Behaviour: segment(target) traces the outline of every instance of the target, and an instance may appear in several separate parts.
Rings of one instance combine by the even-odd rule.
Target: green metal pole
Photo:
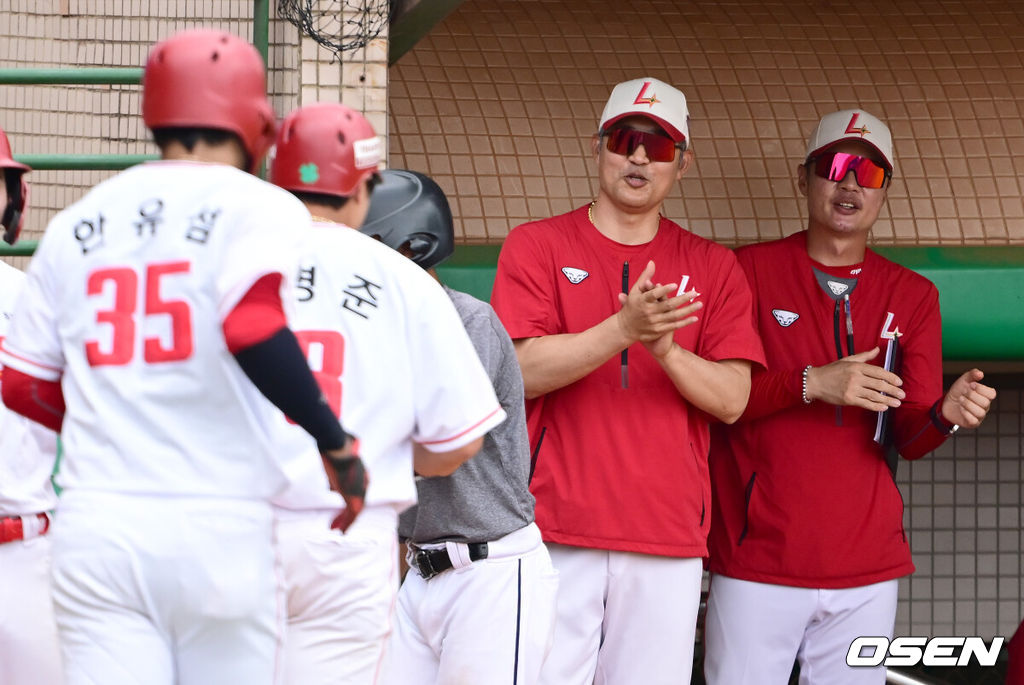
[[[35,170],[121,170],[145,161],[158,159],[158,155],[148,154],[82,154],[78,155],[60,154],[22,154],[14,156],[16,160],[29,166]]]
[[[269,49],[269,0],[254,0],[253,19],[253,43],[260,53],[269,72],[269,65],[268,61]]]
[[[21,240],[12,246],[0,241],[0,256],[29,256],[33,255],[38,245],[38,240]]]
[[[63,84],[141,84],[143,70],[139,68],[72,68],[68,69],[46,68],[5,68],[0,70],[0,84],[44,84],[48,85]]]

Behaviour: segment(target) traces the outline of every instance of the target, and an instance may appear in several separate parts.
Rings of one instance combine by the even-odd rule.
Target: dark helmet
[[[427,176],[414,171],[389,169],[381,172],[382,183],[374,189],[368,214],[360,230],[364,234],[378,238],[387,245],[396,250],[407,244],[412,252],[412,260],[426,269],[434,267],[454,252],[454,231],[452,214],[446,196],[437,183]]]
[[[10,144],[4,131],[0,128],[0,168],[5,171],[7,194],[7,207],[0,207],[0,224],[4,229],[3,240],[10,244],[14,244],[20,233],[28,198],[28,186],[24,177],[25,173],[31,170],[28,166],[14,160]]]

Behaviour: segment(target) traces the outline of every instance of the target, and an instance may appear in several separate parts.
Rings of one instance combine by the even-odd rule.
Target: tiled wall
[[[795,183],[796,166],[805,154],[807,136],[822,113],[858,105],[884,118],[894,133],[897,177],[872,239],[883,244],[1024,244],[1024,213],[1019,179],[1024,169],[1024,107],[1024,2],[975,0],[828,2],[602,0],[468,0],[390,69],[390,167],[415,169],[434,176],[449,195],[463,243],[499,243],[515,224],[578,207],[593,198],[596,187],[588,143],[613,84],[646,74],[675,84],[688,96],[696,164],[665,204],[664,213],[699,234],[731,245],[781,236],[805,227],[806,211]],[[918,573],[901,582],[897,635],[1010,635],[1022,618],[1021,378],[1003,377],[997,409],[977,435],[966,431],[925,460],[902,464],[899,477]]]
[[[995,408],[977,432],[963,431],[920,462],[901,462],[898,480],[905,502],[905,517],[917,572],[901,582],[896,634],[1009,636],[1024,615],[1022,588],[1024,533],[1022,529],[1022,410],[1024,398],[1021,378],[1004,377],[994,380],[1000,393]]]
[[[142,67],[153,43],[182,29],[199,27],[223,29],[252,41],[254,3],[250,0],[6,0],[0,4],[0,67]],[[140,116],[139,87],[134,85],[46,86],[0,85],[0,124],[8,134],[16,153],[156,154]],[[275,14],[276,2],[271,1],[268,85],[275,112],[280,116],[305,102],[342,101],[364,112],[381,134],[387,131],[387,26],[367,47],[346,53],[344,63]],[[37,239],[51,216],[114,172],[90,171],[34,171],[30,176],[31,198],[24,238]],[[324,8],[342,10],[349,19],[352,0],[323,0]],[[386,5],[386,0],[372,0],[379,5]],[[18,266],[25,260],[12,259]]]
[[[142,66],[152,42],[179,29],[200,24],[185,2],[158,2],[154,0],[132,3],[121,0],[38,2],[34,0],[9,0],[0,14],[0,66],[9,67],[61,67]],[[137,154],[156,152],[141,121],[137,86],[5,86],[0,86],[0,123],[8,134],[16,153]],[[37,239],[51,216],[112,172],[35,171],[30,174],[31,197],[24,238]],[[245,0],[217,1],[217,19],[207,23],[251,39],[252,3]]]
[[[382,38],[339,63],[284,21],[271,21],[270,85],[278,115],[305,101],[338,99],[366,112],[380,132],[389,132],[390,164],[433,174],[450,195],[463,242],[500,242],[512,225],[573,208],[593,198],[592,168],[587,149],[604,101],[614,82],[646,74],[672,82],[689,95],[696,164],[666,204],[665,213],[703,235],[731,244],[784,235],[803,226],[805,212],[793,181],[809,130],[824,111],[858,104],[888,120],[896,139],[897,179],[874,236],[881,244],[1024,244],[1019,155],[1024,151],[1024,4],[1013,0],[917,0],[848,2],[739,0],[468,0],[390,70],[385,70],[386,41]],[[977,435],[965,432],[925,460],[901,466],[900,478],[918,573],[902,582],[897,633],[1008,635],[1024,612],[1022,603],[1021,452],[1023,382],[1003,377],[997,410]],[[8,0],[0,5],[0,66],[142,66],[150,43],[188,25],[217,26],[251,39],[251,0]],[[0,120],[19,152],[154,153],[138,116],[138,88],[131,86],[0,86]],[[46,220],[109,172],[33,172],[28,238],[37,237]]]
[[[665,213],[703,236],[732,244],[782,236],[800,228],[805,214],[794,179],[810,130],[824,112],[859,105],[887,120],[895,137],[897,170],[888,205],[873,234],[878,243],[1004,244],[1024,241],[1024,210],[1019,179],[1024,169],[1024,67],[1019,46],[1024,42],[1024,4],[1016,0],[866,0],[859,2],[720,0],[468,0],[392,68],[390,97],[392,128],[391,166],[430,172],[455,199],[454,210],[466,242],[499,242],[517,223],[580,206],[594,197],[588,142],[613,84],[647,74],[678,86],[689,97],[696,165],[665,204]]]

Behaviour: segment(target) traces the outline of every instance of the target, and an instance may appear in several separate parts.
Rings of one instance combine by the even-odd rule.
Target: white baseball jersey
[[[0,405],[0,516],[31,514],[52,510],[56,503],[56,496],[50,478],[56,454],[56,433]],[[0,340],[7,334],[14,307],[25,281],[24,273],[4,262],[0,263]]]
[[[261,275],[283,274],[282,296],[291,294],[296,262],[294,246],[309,222],[309,213],[293,196],[231,166],[163,160],[136,166],[102,183],[51,221],[28,270],[28,281],[0,356],[6,365],[47,381],[61,378],[67,407],[62,433],[66,455],[60,480],[64,487],[120,492],[266,498],[284,489],[283,451],[271,433],[278,412],[251,384],[227,349],[221,327],[224,318]]]
[[[370,477],[366,505],[390,504],[402,509],[416,499],[412,460],[413,440],[436,452],[454,450],[485,434],[506,417],[453,305],[441,286],[423,269],[381,243],[341,224],[313,223],[308,250],[299,270],[293,328],[332,409],[344,417],[345,428],[357,436]],[[274,503],[288,509],[342,508],[341,498],[329,490],[323,469],[308,459],[289,463],[290,488]],[[290,429],[295,450],[316,451],[309,437],[294,424]]]
[[[47,535],[0,544],[0,682],[12,684],[55,685],[63,682],[54,611],[50,593],[50,541]],[[56,453],[56,433],[0,405],[0,517],[36,514],[54,509],[56,497],[50,478]],[[23,272],[0,261],[0,339],[7,332],[15,302],[26,279]]]

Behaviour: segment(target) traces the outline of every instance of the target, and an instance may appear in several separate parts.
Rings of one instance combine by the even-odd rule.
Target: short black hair
[[[334,210],[340,209],[349,201],[350,197],[344,197],[331,194],[316,192],[291,190],[292,194],[305,203],[326,206]],[[383,181],[379,173],[375,173],[365,180],[368,193],[372,195],[374,188]]]
[[[341,209],[351,198],[323,193],[291,190],[292,194],[300,200],[308,205],[319,205],[326,206],[334,210]]]
[[[152,130],[155,143],[162,151],[173,142],[181,144],[187,151],[192,152],[197,144],[201,142],[210,145],[221,145],[233,139],[238,142],[245,155],[245,169],[252,169],[252,158],[240,137],[234,132],[222,129],[197,127],[161,127]]]

